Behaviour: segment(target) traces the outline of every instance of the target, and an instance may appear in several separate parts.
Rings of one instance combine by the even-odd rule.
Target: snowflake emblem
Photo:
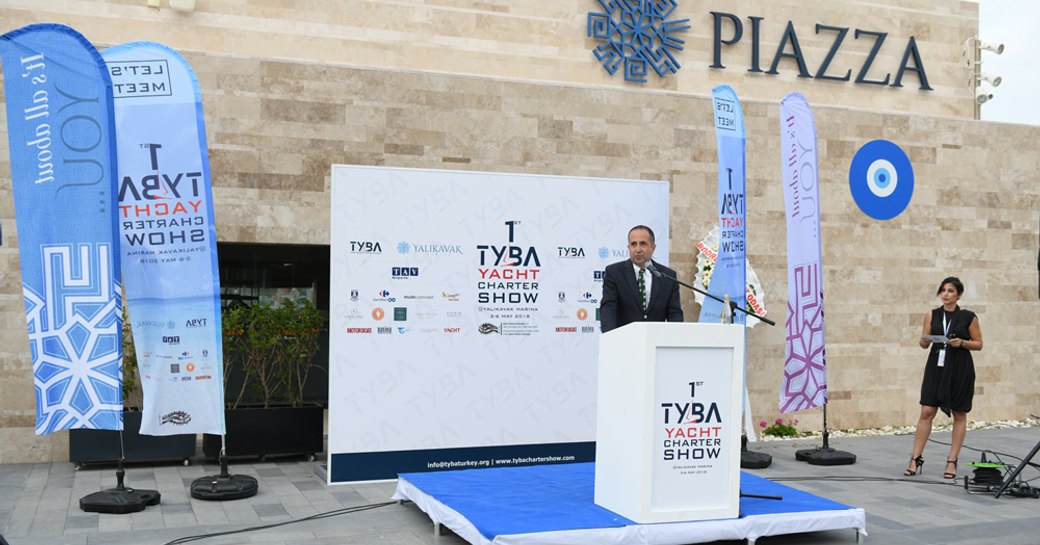
[[[600,247],[598,251],[598,254],[601,259],[607,259],[609,256],[609,249],[606,247]]]
[[[623,63],[625,81],[644,83],[650,68],[660,77],[677,72],[680,66],[672,51],[682,51],[684,42],[673,34],[690,28],[689,19],[667,21],[677,7],[677,0],[597,0],[604,12],[589,12],[587,19],[587,36],[604,42],[594,49],[595,57],[603,63],[604,69],[612,76]]]
[[[400,254],[404,255],[409,253],[410,249],[409,243],[405,241],[397,243],[397,249]]]

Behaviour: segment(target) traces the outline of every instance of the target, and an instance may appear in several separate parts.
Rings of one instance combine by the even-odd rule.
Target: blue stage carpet
[[[473,544],[510,543],[591,543],[585,539],[605,540],[616,543],[690,543],[730,539],[756,539],[760,536],[846,528],[856,529],[865,534],[865,514],[861,510],[744,473],[740,474],[741,490],[748,494],[783,496],[783,501],[741,497],[740,519],[641,525],[593,504],[594,463],[567,464],[401,474],[395,499],[412,500],[437,523],[445,525]]]

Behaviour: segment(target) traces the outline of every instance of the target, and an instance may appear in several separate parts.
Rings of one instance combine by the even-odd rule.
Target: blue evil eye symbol
[[[911,200],[914,184],[914,173],[909,159],[905,153],[898,145],[886,140],[874,140],[861,147],[853,158],[849,172],[850,191],[856,204],[866,215],[879,220],[886,220],[896,217],[904,211]]]
[[[873,194],[879,197],[888,197],[894,192],[898,184],[898,175],[895,169],[889,161],[882,159],[878,159],[873,162],[868,169],[867,176],[867,181],[868,187]]]

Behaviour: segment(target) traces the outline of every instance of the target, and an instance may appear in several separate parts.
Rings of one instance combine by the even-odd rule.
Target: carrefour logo
[[[578,303],[585,303],[596,304],[598,303],[598,299],[594,297],[591,292],[584,292],[578,296]]]

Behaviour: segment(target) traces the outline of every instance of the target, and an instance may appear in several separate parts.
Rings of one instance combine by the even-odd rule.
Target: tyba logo
[[[516,244],[516,228],[521,222],[512,220],[504,222],[507,227],[508,241],[506,245],[478,245],[479,261],[478,303],[490,303],[533,304],[537,302],[540,260],[535,246],[520,246]]]
[[[118,216],[122,223],[126,241],[132,246],[161,246],[169,244],[200,243],[206,241],[206,208],[201,189],[205,181],[202,172],[188,172],[176,173],[162,172],[159,164],[161,144],[147,143],[140,146],[142,150],[148,151],[152,173],[136,179],[132,176],[124,176],[120,182],[118,197],[120,203]]]
[[[719,458],[722,450],[722,439],[723,423],[718,405],[714,402],[703,403],[694,401],[661,403],[663,429],[665,436],[663,443],[663,460],[694,460]],[[696,387],[703,385],[703,382],[689,382],[691,398],[695,398]]]
[[[514,245],[515,239],[515,228],[522,223],[518,221],[507,221],[508,233],[508,244],[504,246],[486,245],[477,245],[481,266],[504,267],[516,267],[520,266],[527,267],[532,265],[540,267],[540,262],[535,247],[531,246],[526,248]]]
[[[558,257],[563,258],[585,258],[585,253],[583,248],[579,247],[557,247],[558,253]]]
[[[364,241],[350,241],[351,249],[351,253],[374,254],[382,253],[380,242]]]

